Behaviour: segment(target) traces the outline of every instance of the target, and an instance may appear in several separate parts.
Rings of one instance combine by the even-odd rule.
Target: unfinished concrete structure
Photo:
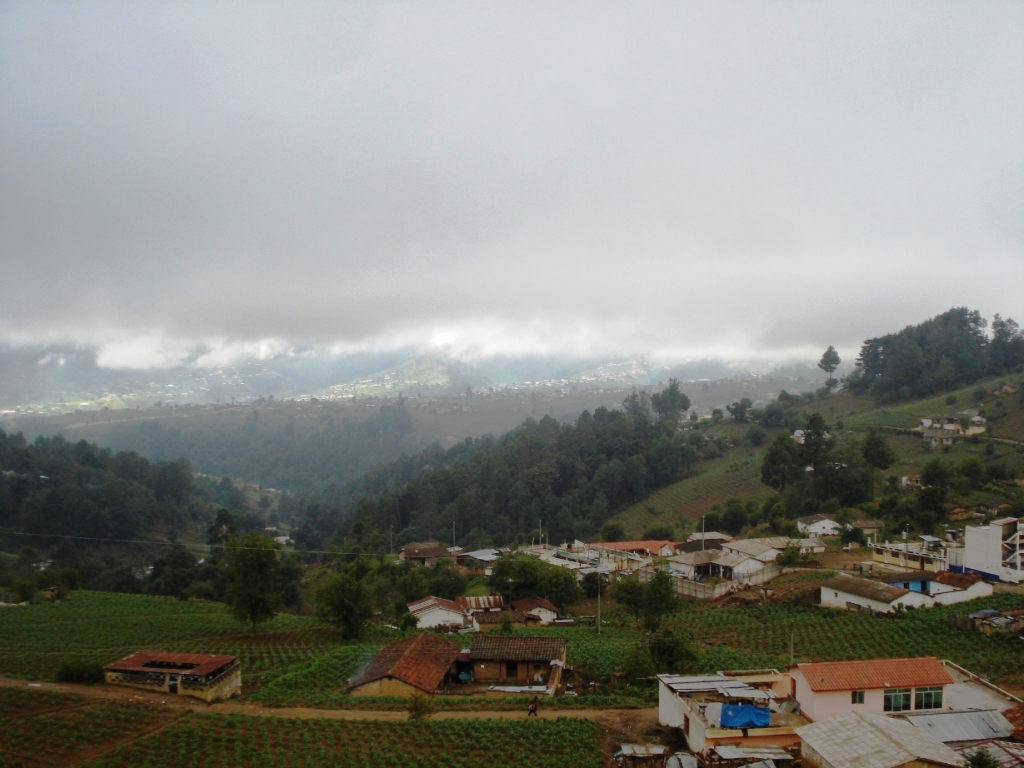
[[[191,696],[209,702],[226,699],[242,692],[241,666],[235,656],[140,651],[104,667],[105,683],[176,695]]]

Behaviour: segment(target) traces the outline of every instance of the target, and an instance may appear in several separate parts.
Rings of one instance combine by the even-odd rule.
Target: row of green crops
[[[13,768],[77,764],[82,751],[112,746],[132,738],[174,717],[178,713],[158,705],[95,702],[76,707],[77,697],[67,697],[69,708],[44,714],[17,716],[11,713],[0,720],[0,768]],[[27,706],[40,708],[54,703],[52,697]]]
[[[281,767],[357,766],[363,768],[447,765],[453,768],[490,768],[507,765],[544,765],[553,768],[584,768],[602,765],[597,724],[583,719],[529,720],[447,720],[432,722],[388,722],[311,719],[307,720],[231,715],[190,715],[151,737],[114,749],[89,764],[93,768],[158,768],[184,765],[193,768],[217,768],[242,765]]]
[[[700,665],[707,670],[783,664],[788,660],[791,630],[793,634],[796,661],[806,661],[933,656],[950,660],[993,681],[1015,688],[1024,688],[1024,653],[1019,639],[1014,636],[987,635],[953,628],[949,623],[949,616],[969,613],[988,607],[1007,609],[1024,607],[1024,595],[1001,594],[966,604],[913,611],[898,617],[867,616],[858,613],[771,603],[748,606],[729,606],[691,605],[669,622],[670,626],[691,631],[707,649]]]

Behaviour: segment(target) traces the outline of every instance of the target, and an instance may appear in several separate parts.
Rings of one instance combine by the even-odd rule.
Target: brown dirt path
[[[170,707],[204,713],[225,713],[284,718],[401,721],[408,720],[405,710],[348,710],[295,707],[268,707],[233,701],[208,704],[189,697],[169,695],[113,686],[39,682],[0,677],[0,686],[68,693],[94,699],[152,704],[157,703]],[[548,719],[561,717],[590,719],[622,731],[646,730],[657,726],[657,709],[591,709],[545,708],[542,703],[537,717]],[[432,719],[525,719],[528,715],[525,701],[522,710],[503,711],[483,710],[442,710],[433,715]]]

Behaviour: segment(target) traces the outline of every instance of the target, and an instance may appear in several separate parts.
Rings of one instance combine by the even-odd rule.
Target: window
[[[885,691],[884,698],[884,711],[891,712],[909,711],[911,708],[911,689],[889,689]]]
[[[851,704],[864,704],[864,691],[851,691]]]
[[[942,707],[942,687],[938,686],[918,688],[915,691],[915,709],[938,709]]]

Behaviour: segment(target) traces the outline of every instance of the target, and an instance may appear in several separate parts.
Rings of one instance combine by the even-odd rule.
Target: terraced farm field
[[[62,663],[78,659],[102,665],[141,649],[232,654],[242,659],[246,685],[258,685],[339,647],[338,633],[306,617],[280,615],[254,634],[242,628],[220,604],[111,593],[76,591],[60,603],[47,603],[6,610],[0,626],[0,675],[51,680]]]
[[[868,616],[852,612],[770,603],[744,606],[692,604],[669,622],[671,626],[693,632],[707,651],[700,659],[701,671],[713,672],[717,669],[785,665],[788,661],[790,629],[795,631],[795,654],[797,662],[808,661],[935,656],[950,660],[999,684],[1018,690],[1024,689],[1024,666],[1021,662],[1021,641],[1015,636],[986,635],[954,628],[948,623],[949,616],[969,613],[988,607],[1007,609],[1024,607],[1024,594],[1000,594],[961,605],[911,611],[901,616]]]
[[[763,499],[771,495],[774,491],[761,483],[757,456],[752,448],[741,448],[731,452],[728,456],[698,465],[701,469],[698,474],[657,491],[613,517],[625,526],[627,538],[640,537],[644,529],[656,525],[678,526],[682,520],[691,526],[715,504],[722,504],[732,497]]]
[[[90,700],[71,695],[0,688],[0,768],[31,768],[49,766],[78,765],[82,759],[94,756],[140,735],[144,735],[173,720],[177,713],[157,704],[128,704]]]

